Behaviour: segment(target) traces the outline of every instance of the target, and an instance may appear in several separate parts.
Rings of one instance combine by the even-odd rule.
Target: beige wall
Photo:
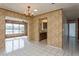
[[[62,24],[63,26],[62,19],[62,10],[59,10],[52,12],[49,17],[48,20],[48,43],[49,45],[53,45],[53,46],[62,48],[62,31],[63,33],[62,28]]]
[[[40,23],[39,19],[45,17],[47,17],[48,23],[48,31],[47,29],[48,33],[47,37],[48,35],[47,41],[48,45],[57,46],[55,47],[60,47],[61,49],[62,45],[62,10],[58,10],[47,13],[40,15],[33,17],[35,18],[30,18],[18,13],[6,10],[2,9],[0,9],[0,48],[4,47],[4,42],[3,42],[5,39],[5,16],[9,16],[17,18],[24,19],[28,20],[29,24],[28,23],[29,27],[29,31],[28,29],[29,33],[29,39],[33,40],[37,42],[39,42],[39,28],[40,30],[39,25],[39,21]]]
[[[5,29],[4,31],[5,25],[4,16],[0,16],[0,49],[5,47],[4,44],[5,40],[4,42],[5,36]]]
[[[47,13],[39,15],[34,17],[32,21],[33,23],[32,27],[33,25],[32,34],[33,34],[32,37],[35,41],[39,42],[39,19],[42,18],[47,17],[48,23],[48,27],[47,31],[48,35],[46,36],[48,36],[47,41],[48,45],[54,46],[57,47],[62,48],[62,10],[60,9],[58,10],[57,10]]]
[[[5,17],[8,16],[16,18],[23,19],[29,22],[29,24],[27,25],[31,26],[29,25],[31,24],[29,20],[30,20],[30,18],[18,13],[7,10],[3,9],[0,8],[0,48],[4,47],[5,34]],[[29,38],[31,38],[31,34],[30,36],[31,33],[30,31],[29,35],[30,35]],[[29,26],[29,32],[31,29]]]

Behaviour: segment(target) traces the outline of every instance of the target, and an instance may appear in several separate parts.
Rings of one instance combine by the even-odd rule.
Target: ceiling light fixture
[[[25,9],[25,15],[29,17],[33,16],[33,12],[32,14],[30,10],[31,7],[29,6],[28,6],[26,11]]]

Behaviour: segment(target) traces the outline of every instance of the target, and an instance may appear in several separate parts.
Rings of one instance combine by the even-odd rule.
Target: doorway
[[[45,44],[47,44],[47,25],[48,21],[47,23],[47,17],[43,18],[40,18],[39,21],[39,42]]]
[[[78,28],[76,20],[75,21],[71,20],[68,20],[65,25],[64,28],[65,26],[64,30],[65,28],[64,34],[65,34],[63,43],[64,43],[63,47],[65,48],[63,48],[65,52],[66,52],[70,55],[78,55],[79,53],[79,44],[77,36],[78,36],[77,32]]]

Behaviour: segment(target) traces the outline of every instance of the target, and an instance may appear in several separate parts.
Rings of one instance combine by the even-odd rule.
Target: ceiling
[[[79,9],[77,6],[79,6],[79,4],[75,3],[53,3],[55,4],[51,3],[0,3],[0,8],[8,9],[9,10],[17,12],[24,14],[25,12],[26,9],[27,11],[27,6],[31,6],[31,11],[34,15],[38,15],[44,13],[55,10],[63,8],[64,12],[66,15],[67,16],[71,15],[78,12],[74,12],[74,11],[78,11]],[[35,9],[39,10],[36,12],[33,10]],[[76,10],[76,9],[77,9],[78,10]]]

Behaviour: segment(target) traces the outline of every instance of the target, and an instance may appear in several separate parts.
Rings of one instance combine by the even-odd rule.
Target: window
[[[20,33],[20,27],[19,29],[20,25],[18,24],[13,24],[14,28],[13,32],[14,30],[14,34],[16,34]]]
[[[13,25],[10,23],[6,23],[6,34],[12,34],[13,30]]]
[[[10,23],[6,23],[6,34],[24,34],[25,32],[25,25],[23,24],[18,24]]]
[[[25,28],[24,29],[24,25],[22,24],[20,24],[20,33],[23,33]]]

